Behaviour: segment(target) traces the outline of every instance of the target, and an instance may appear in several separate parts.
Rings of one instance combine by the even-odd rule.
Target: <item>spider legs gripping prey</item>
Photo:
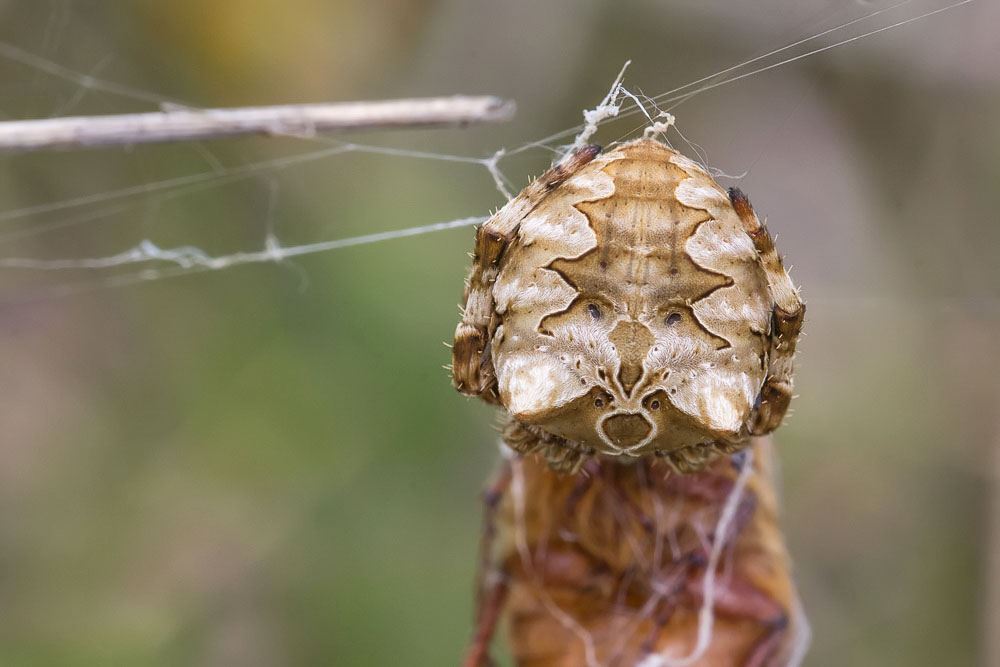
[[[536,207],[550,192],[599,154],[600,146],[586,146],[552,167],[503,207],[477,230],[473,266],[466,285],[463,317],[456,330],[453,352],[453,385],[465,395],[476,396],[495,404],[500,402],[495,387],[496,381],[489,348],[489,341],[496,323],[493,295],[493,284],[499,272],[499,262],[508,244],[514,239],[522,219]]]
[[[747,233],[752,239],[764,270],[767,275],[770,294],[774,303],[769,344],[767,376],[761,391],[759,404],[752,421],[752,434],[759,435],[769,433],[776,429],[782,422],[792,397],[792,376],[796,342],[804,320],[805,307],[780,258],[765,224],[760,222],[745,194],[737,188],[729,188],[729,198]]]

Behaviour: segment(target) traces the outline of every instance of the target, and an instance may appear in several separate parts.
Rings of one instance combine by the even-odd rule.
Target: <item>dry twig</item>
[[[16,152],[144,143],[198,140],[255,134],[309,137],[321,131],[350,131],[378,129],[456,126],[474,123],[501,122],[512,119],[516,105],[511,101],[489,96],[475,97],[453,96],[449,97],[218,109],[175,108],[158,112],[86,117],[74,117],[0,122],[0,151]]]

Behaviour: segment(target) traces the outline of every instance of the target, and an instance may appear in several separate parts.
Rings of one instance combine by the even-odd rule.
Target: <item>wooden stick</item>
[[[198,109],[182,108],[146,113],[85,117],[74,117],[0,122],[0,151],[16,152],[158,142],[188,141],[256,134],[310,137],[321,131],[350,131],[377,129],[458,126],[474,123],[507,121],[514,116],[514,102],[490,96],[476,97],[454,96],[450,97],[219,109]]]

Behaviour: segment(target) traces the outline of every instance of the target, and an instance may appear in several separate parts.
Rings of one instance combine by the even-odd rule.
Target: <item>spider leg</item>
[[[480,397],[488,402],[499,404],[499,398],[495,390],[496,380],[489,347],[495,317],[493,285],[499,272],[499,263],[506,248],[516,235],[522,219],[529,213],[554,189],[600,153],[599,146],[587,146],[570,155],[544,173],[504,206],[477,230],[472,269],[466,283],[463,317],[456,330],[453,351],[453,384],[463,394]]]
[[[513,450],[523,456],[536,453],[546,460],[553,471],[563,473],[576,474],[584,463],[594,454],[594,449],[550,434],[535,426],[519,422],[511,418],[505,426],[502,435],[503,442]]]
[[[770,433],[781,424],[791,399],[793,387],[792,378],[795,349],[804,318],[805,307],[775,248],[773,241],[765,226],[757,217],[746,195],[736,188],[730,188],[729,194],[730,199],[748,234],[754,242],[761,264],[768,278],[770,294],[774,303],[770,334],[767,375],[760,395],[759,402],[750,421],[751,432],[755,435]]]

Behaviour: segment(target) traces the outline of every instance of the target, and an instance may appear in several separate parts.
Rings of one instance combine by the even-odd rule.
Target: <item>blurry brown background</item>
[[[464,229],[304,257],[286,266],[262,265],[51,298],[46,286],[94,281],[94,273],[0,272],[0,665],[107,665],[455,664],[469,633],[481,487],[497,454],[490,410],[457,396],[443,371],[473,232]],[[788,538],[816,639],[806,665],[1000,665],[1000,593],[998,355],[1000,332],[1000,125],[1000,5],[981,1],[705,93],[675,109],[681,131],[704,150],[710,164],[734,176],[769,222],[809,305],[794,414],[779,434]],[[92,2],[0,1],[0,41],[88,74],[203,107],[466,93],[516,98],[520,113],[510,125],[362,136],[358,142],[482,158],[569,127],[602,98],[625,59],[633,59],[625,86],[653,95],[889,5],[881,2],[648,0],[563,2],[497,1]],[[148,237],[162,247],[195,245],[212,254],[259,249],[270,224],[285,246],[483,214],[502,201],[486,170],[474,164],[351,153],[196,192],[164,192],[34,215],[0,215],[0,257],[84,257],[116,254]],[[303,140],[253,139],[0,157],[0,201],[5,212],[323,148]],[[0,115],[5,119],[150,110],[153,105],[107,94],[0,57]],[[546,167],[552,153],[537,148],[500,163],[516,188]],[[813,46],[945,5],[913,2]],[[595,139],[610,143],[638,125],[634,118],[605,129]],[[89,216],[96,219],[40,234],[28,232]]]

